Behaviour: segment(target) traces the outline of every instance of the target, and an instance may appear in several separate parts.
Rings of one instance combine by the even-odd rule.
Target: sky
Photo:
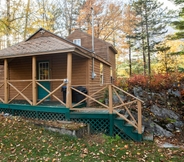
[[[168,0],[158,0],[163,3],[165,4],[163,5],[169,9],[174,9],[177,8],[175,9],[179,8],[172,2]]]

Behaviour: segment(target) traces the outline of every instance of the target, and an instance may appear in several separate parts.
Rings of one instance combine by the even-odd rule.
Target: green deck
[[[34,119],[35,118],[43,120],[68,120],[76,122],[80,122],[85,123],[90,125],[91,134],[92,133],[104,133],[111,136],[119,135],[122,139],[129,140],[141,141],[142,139],[142,135],[141,135],[136,132],[135,131],[131,125],[127,127],[124,120],[122,119],[117,119],[117,115],[115,114],[109,114],[108,110],[104,110],[92,111],[84,110],[83,112],[82,108],[86,104],[82,104],[78,106],[81,107],[81,111],[77,111],[73,110],[71,111],[63,105],[62,105],[57,102],[45,102],[40,105],[36,106],[32,106],[27,104],[20,101],[15,103],[7,104],[0,103],[0,112],[8,113],[14,116],[21,116]]]

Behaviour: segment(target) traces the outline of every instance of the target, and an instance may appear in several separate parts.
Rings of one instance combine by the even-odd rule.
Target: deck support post
[[[114,123],[113,112],[113,106],[112,91],[112,86],[113,85],[109,84],[109,113],[110,127],[110,136],[113,136]]]
[[[109,114],[110,128],[110,130],[109,135],[112,136],[113,136],[114,132],[113,129],[114,131],[114,115],[113,114]]]
[[[137,101],[138,113],[138,134],[140,134],[141,136],[142,132],[142,110],[141,101]]]
[[[6,59],[4,59],[4,103],[8,103],[9,96],[9,92],[8,89],[9,91],[8,84],[8,60]]]
[[[66,92],[66,107],[68,108],[72,108],[72,93],[71,88],[72,74],[72,53],[68,53],[67,56],[67,80],[68,80]]]
[[[33,56],[32,59],[32,105],[36,105],[37,100],[37,96],[36,83],[36,56]]]
[[[112,92],[112,86],[113,85],[109,84],[109,113],[112,114],[113,112],[113,105]]]

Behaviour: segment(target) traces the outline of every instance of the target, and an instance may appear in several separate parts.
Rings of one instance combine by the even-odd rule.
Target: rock
[[[176,128],[182,128],[184,125],[184,123],[181,121],[177,121],[172,124],[174,124]]]
[[[179,118],[179,115],[174,112],[174,111],[163,108],[162,110],[162,114],[166,116],[167,117],[168,117],[172,119],[179,120],[180,116]]]
[[[179,120],[180,116],[174,112],[174,111],[163,108],[159,108],[158,106],[154,105],[151,107],[151,112],[156,116],[163,118],[169,118],[177,120]]]
[[[169,89],[168,92],[169,94],[175,96],[175,97],[179,97],[180,99],[181,95],[180,91],[176,90],[173,90]]]
[[[154,136],[153,133],[148,133],[150,134],[143,134],[143,140],[149,141],[153,141],[154,140]]]
[[[154,135],[159,136],[172,137],[174,136],[171,132],[164,129],[162,127],[155,123],[154,128]]]
[[[113,103],[121,103],[121,102],[117,96],[115,95],[113,95]],[[124,101],[127,99],[125,95],[119,94],[120,98]]]
[[[173,132],[171,131],[174,131],[175,127],[174,124],[170,123],[166,125],[166,127],[169,131]]]
[[[4,116],[7,117],[5,116],[10,116],[10,114],[9,113],[5,113]]]
[[[165,114],[165,116],[171,118],[172,119],[179,120],[180,116],[174,112],[174,111],[163,108],[162,111],[163,114]]]
[[[50,131],[57,132],[61,134],[68,135],[80,138],[84,137],[87,133],[88,131],[88,127],[87,126],[83,127],[82,127],[76,130],[73,130],[62,128],[46,127],[44,128]]]
[[[159,147],[166,148],[178,148],[180,147],[169,143],[165,143],[163,144]]]
[[[154,105],[153,105],[150,110],[151,110],[151,111],[155,116],[162,117],[162,112],[160,108],[158,106]]]
[[[133,87],[133,92],[136,97],[138,97],[143,95],[143,91],[141,87]]]
[[[154,122],[147,118],[144,118],[143,116],[143,121],[142,122],[145,127],[145,132],[149,133],[153,133],[154,129]]]

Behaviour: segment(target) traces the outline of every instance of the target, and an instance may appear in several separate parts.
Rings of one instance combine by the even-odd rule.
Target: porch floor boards
[[[23,100],[14,100],[14,101],[8,104],[3,104],[5,103],[0,102],[0,108],[8,108],[22,110],[28,110],[35,111],[40,110],[44,111],[45,108],[45,111],[54,112],[63,112],[67,111],[73,114],[78,114],[76,113],[85,114],[109,114],[109,110],[105,108],[94,108],[86,107],[86,104],[84,103],[82,103],[75,108],[69,109],[64,105],[57,101],[45,101],[40,104],[36,106],[34,106],[30,105],[27,101]],[[75,103],[72,104],[75,105]]]

